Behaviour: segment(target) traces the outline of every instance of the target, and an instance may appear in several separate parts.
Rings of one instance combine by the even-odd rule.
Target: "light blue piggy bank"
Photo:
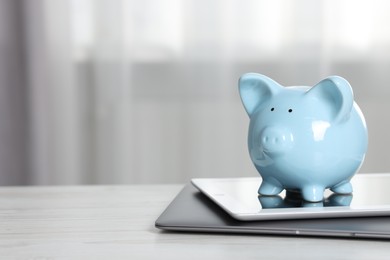
[[[325,188],[330,188],[334,193],[347,194],[352,193],[352,186],[350,180],[363,163],[368,143],[367,129],[363,114],[354,100],[351,85],[344,79],[337,76],[332,76],[323,80],[313,87],[298,86],[290,87],[284,87],[266,76],[254,73],[243,74],[239,81],[239,90],[242,102],[250,118],[248,141],[250,157],[263,180],[259,189],[259,195],[277,195],[284,189],[291,191],[300,191],[304,199],[311,202],[322,201]]]

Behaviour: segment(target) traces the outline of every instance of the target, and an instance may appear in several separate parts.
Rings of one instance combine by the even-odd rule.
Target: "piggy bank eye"
[[[294,110],[291,109],[289,109],[288,112],[290,113]]]
[[[273,106],[271,109],[271,111],[274,111],[275,110]]]

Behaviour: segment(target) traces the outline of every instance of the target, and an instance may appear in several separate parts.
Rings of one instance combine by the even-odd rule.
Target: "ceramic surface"
[[[364,117],[359,107],[354,101],[352,88],[344,78],[337,76],[328,77],[312,87],[302,86],[284,87],[273,80],[263,75],[255,73],[243,74],[239,81],[239,90],[242,102],[250,118],[248,138],[248,144],[250,156],[255,166],[262,177],[263,181],[259,189],[259,194],[266,195],[277,195],[284,189],[291,190],[299,190],[305,200],[314,202],[323,200],[323,191],[329,187],[334,193],[347,194],[352,192],[350,180],[362,165],[368,145],[367,129]]]

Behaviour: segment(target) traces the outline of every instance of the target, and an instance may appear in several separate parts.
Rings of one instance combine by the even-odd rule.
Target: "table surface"
[[[162,231],[154,227],[155,220],[184,185],[130,185],[128,186],[76,186],[30,187],[0,187],[0,259],[29,259],[33,260],[66,259],[244,259],[252,258],[263,259],[390,259],[390,242],[377,240],[341,239],[275,236],[184,233]]]

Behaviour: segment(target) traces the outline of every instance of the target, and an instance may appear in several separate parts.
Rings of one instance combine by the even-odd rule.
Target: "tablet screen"
[[[258,189],[261,183],[261,178],[204,179],[193,179],[193,184],[230,214],[234,217],[243,220],[249,220],[283,218],[302,218],[320,217],[367,216],[375,214],[382,215],[390,215],[390,189],[388,188],[390,184],[390,174],[358,174],[353,177],[351,181],[354,191],[352,194],[343,195],[334,193],[329,190],[325,190],[323,201],[315,203],[304,201],[299,192],[284,191],[276,196],[264,196],[258,195]]]

